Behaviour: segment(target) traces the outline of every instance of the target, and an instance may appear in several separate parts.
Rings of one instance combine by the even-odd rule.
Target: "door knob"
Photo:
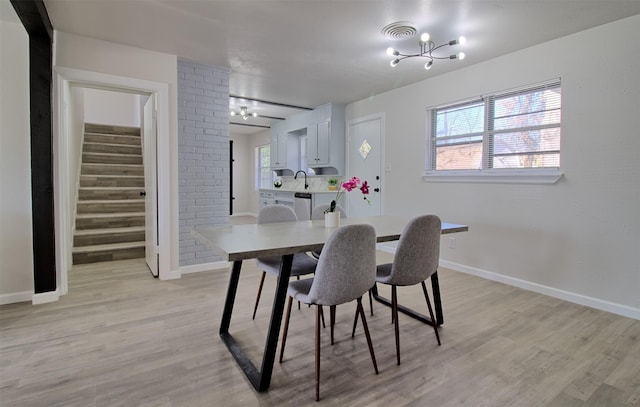
[[[146,191],[142,191],[138,194],[141,196],[146,196]]]

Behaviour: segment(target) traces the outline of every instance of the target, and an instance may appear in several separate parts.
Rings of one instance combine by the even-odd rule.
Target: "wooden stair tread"
[[[92,214],[94,213],[84,214],[80,213],[76,215],[76,219],[84,219],[99,218],[122,217],[145,216],[145,212],[123,212],[119,213],[115,212],[113,213],[98,213]]]
[[[115,175],[103,174],[81,174],[80,177],[83,178],[118,178],[131,179],[135,178],[137,179],[144,178],[144,176],[142,175],[129,175],[127,174],[123,175],[119,175],[113,174]]]
[[[132,227],[109,228],[91,229],[83,229],[75,231],[74,236],[87,236],[105,234],[127,233],[129,232],[133,233],[137,232],[141,232],[145,231],[145,226],[134,226]]]
[[[146,200],[142,199],[124,199],[118,200],[112,199],[114,200],[79,200],[78,203],[87,204],[114,204],[119,203],[117,204],[124,203],[142,203]]]
[[[129,191],[136,190],[144,190],[143,186],[126,187],[116,186],[82,186],[77,189],[82,190],[105,190],[103,191],[121,190]]]
[[[117,243],[97,245],[87,246],[73,247],[73,253],[82,253],[95,252],[115,250],[123,249],[140,248],[145,247],[145,241],[139,242],[131,242]]]
[[[112,137],[128,137],[138,139],[142,138],[141,137],[140,135],[130,134],[117,134],[102,132],[89,131],[85,131],[84,134],[87,135],[109,136]]]

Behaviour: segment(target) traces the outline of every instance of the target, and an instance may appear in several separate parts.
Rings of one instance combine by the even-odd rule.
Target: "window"
[[[539,173],[553,169],[557,174],[560,166],[561,115],[561,89],[559,80],[544,84],[502,93],[485,96],[477,99],[431,109],[428,111],[429,125],[429,137],[426,176],[445,174],[451,175],[475,173],[475,175],[490,173],[503,175],[513,173],[526,174],[524,170]]]
[[[268,188],[272,186],[272,172],[270,168],[270,145],[264,145],[256,148],[256,179],[255,177],[256,190],[260,188]]]

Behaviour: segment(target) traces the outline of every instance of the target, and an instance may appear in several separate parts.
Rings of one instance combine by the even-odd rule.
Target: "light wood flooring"
[[[374,302],[375,317],[367,313],[380,374],[374,374],[361,326],[354,340],[350,336],[354,303],[337,307],[336,345],[329,345],[329,328],[323,330],[321,402],[314,402],[313,309],[293,310],[284,364],[276,363],[270,391],[256,394],[220,340],[217,333],[228,280],[228,269],[191,274],[174,281],[160,281],[152,278],[141,259],[75,266],[69,277],[69,294],[54,303],[34,306],[26,303],[0,306],[0,406],[303,406],[307,405],[350,406],[640,406],[640,322],[445,269],[440,270],[445,322],[440,332],[443,346],[438,347],[432,329],[401,314],[402,365],[396,365],[390,309]],[[256,321],[251,320],[252,305],[260,276],[252,261],[246,261],[231,327],[234,334],[257,360],[264,343],[275,279],[267,277]],[[426,311],[419,287],[399,289],[401,303]],[[389,254],[379,253],[380,261],[391,259]]]

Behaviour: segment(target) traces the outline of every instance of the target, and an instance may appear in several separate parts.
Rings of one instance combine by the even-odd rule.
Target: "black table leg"
[[[436,317],[438,327],[444,323],[440,292],[437,272],[431,276],[431,280],[433,292]],[[404,306],[398,304],[398,311],[415,319],[432,326],[434,324],[429,317]],[[380,296],[377,290],[377,284],[372,288],[373,297],[376,301],[388,306],[391,306],[391,301],[384,297]]]
[[[444,321],[440,292],[438,275],[436,271],[431,277],[431,282],[433,295],[434,299],[435,315],[437,322],[438,326],[442,325]]]
[[[271,317],[260,372],[255,366],[243,349],[239,346],[229,331],[229,326],[240,274],[241,261],[234,262],[226,298],[220,330],[220,336],[234,358],[256,390],[260,392],[265,391],[269,388],[274,363],[282,316],[286,299],[286,293],[294,255],[283,255],[273,304]]]

